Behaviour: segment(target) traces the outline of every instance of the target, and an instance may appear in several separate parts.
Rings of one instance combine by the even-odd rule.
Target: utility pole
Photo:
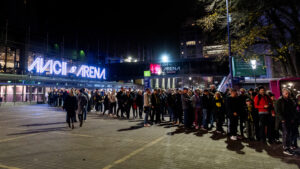
[[[230,30],[230,20],[229,11],[229,7],[228,0],[226,0],[227,17],[227,26],[228,42],[228,46],[229,62],[229,69],[231,78],[230,79],[230,85],[231,87],[235,86],[233,84],[233,79],[232,64],[231,48]]]

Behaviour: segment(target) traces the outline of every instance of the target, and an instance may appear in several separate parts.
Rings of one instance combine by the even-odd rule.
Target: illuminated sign
[[[90,78],[97,79],[106,79],[106,73],[105,68],[93,67],[95,66],[82,65],[79,67],[75,66],[71,66],[69,69],[67,62],[48,60],[45,62],[43,58],[38,57],[33,61],[31,65],[28,66],[28,71],[31,71],[36,70],[37,73],[42,73],[49,72],[49,74],[60,75],[65,76],[69,74],[73,74],[77,76],[78,77]]]
[[[149,71],[144,71],[144,77],[150,77],[151,76],[151,72]]]
[[[150,70],[152,74],[156,74],[160,75],[162,73],[161,66],[160,64],[150,64]]]

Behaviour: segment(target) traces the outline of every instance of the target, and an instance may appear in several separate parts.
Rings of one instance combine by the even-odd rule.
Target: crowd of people
[[[134,119],[143,119],[145,128],[155,124],[159,124],[163,121],[166,121],[166,117],[169,116],[169,122],[175,125],[182,126],[188,130],[192,129],[201,130],[211,130],[215,128],[217,134],[227,134],[230,139],[234,141],[240,139],[248,139],[254,141],[268,142],[271,144],[276,143],[280,143],[279,139],[282,134],[283,153],[287,155],[293,155],[298,147],[297,142],[299,135],[298,129],[300,122],[300,95],[293,96],[288,88],[282,89],[282,96],[276,100],[273,93],[269,92],[262,86],[255,89],[227,89],[224,93],[217,91],[215,86],[211,85],[209,89],[198,89],[192,90],[187,88],[179,89],[170,89],[166,90],[158,89],[141,91],[122,88],[117,92],[114,90],[110,91],[100,90],[88,91],[87,89],[53,90],[48,95],[48,101],[51,106],[62,106],[67,112],[66,120],[70,128],[74,128],[74,122],[76,122],[76,113],[78,117],[81,127],[86,118],[86,113],[94,110],[102,115],[106,114],[114,118],[125,118],[130,119],[131,111]],[[227,126],[227,131],[224,130],[224,126]]]

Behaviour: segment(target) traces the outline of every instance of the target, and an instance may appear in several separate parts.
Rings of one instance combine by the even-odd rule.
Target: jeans
[[[237,116],[233,116],[231,117],[230,118],[230,134],[233,136],[237,136],[237,131],[238,121],[238,117]]]
[[[142,118],[143,108],[143,106],[140,106],[138,107],[139,111],[139,117]]]
[[[116,112],[116,102],[114,102],[110,104],[110,114],[114,114],[115,116]]]
[[[169,105],[168,107],[168,113],[170,117],[170,121],[172,122],[174,118],[173,115],[174,117],[173,112],[173,111],[171,107]]]
[[[148,119],[149,113],[151,109],[150,107],[145,107],[144,110],[145,108],[144,113],[145,113],[144,124],[148,124]]]
[[[268,114],[259,114],[259,126],[260,132],[259,130],[260,136],[260,140],[265,141],[266,139],[265,128],[267,127],[268,130],[267,131],[268,135],[270,135],[270,130],[269,126],[270,128],[269,121],[270,121],[269,118],[270,115]]]
[[[194,119],[195,126],[200,126],[201,124],[202,112],[201,114],[201,109],[199,106],[197,109],[197,106],[194,110],[195,114],[195,121]]]
[[[202,121],[202,126],[206,128],[208,128],[207,123],[207,111],[208,113],[207,109],[203,109],[202,112],[203,113],[202,116],[203,114]]]
[[[185,109],[183,110],[184,114],[184,126],[187,128],[191,127],[190,120],[191,122],[191,119],[189,109]]]
[[[86,106],[82,109],[83,113],[84,120],[86,120],[87,112],[87,106]]]
[[[292,124],[291,126],[290,122],[285,122],[283,123],[282,124],[282,137],[283,149],[286,149],[290,147],[291,146],[292,136]]]

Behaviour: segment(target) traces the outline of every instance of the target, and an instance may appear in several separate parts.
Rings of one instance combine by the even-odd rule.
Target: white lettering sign
[[[66,76],[68,73],[73,74],[74,74],[78,77],[90,78],[97,79],[106,79],[106,73],[105,68],[100,69],[102,68],[91,66],[85,65],[81,65],[78,71],[76,66],[72,66],[69,70],[68,67],[67,62],[63,62],[59,61],[49,60],[45,63],[43,58],[38,57],[33,61],[31,65],[28,66],[28,71],[31,71],[36,70],[37,73],[42,73],[49,72],[49,74],[60,75]]]

